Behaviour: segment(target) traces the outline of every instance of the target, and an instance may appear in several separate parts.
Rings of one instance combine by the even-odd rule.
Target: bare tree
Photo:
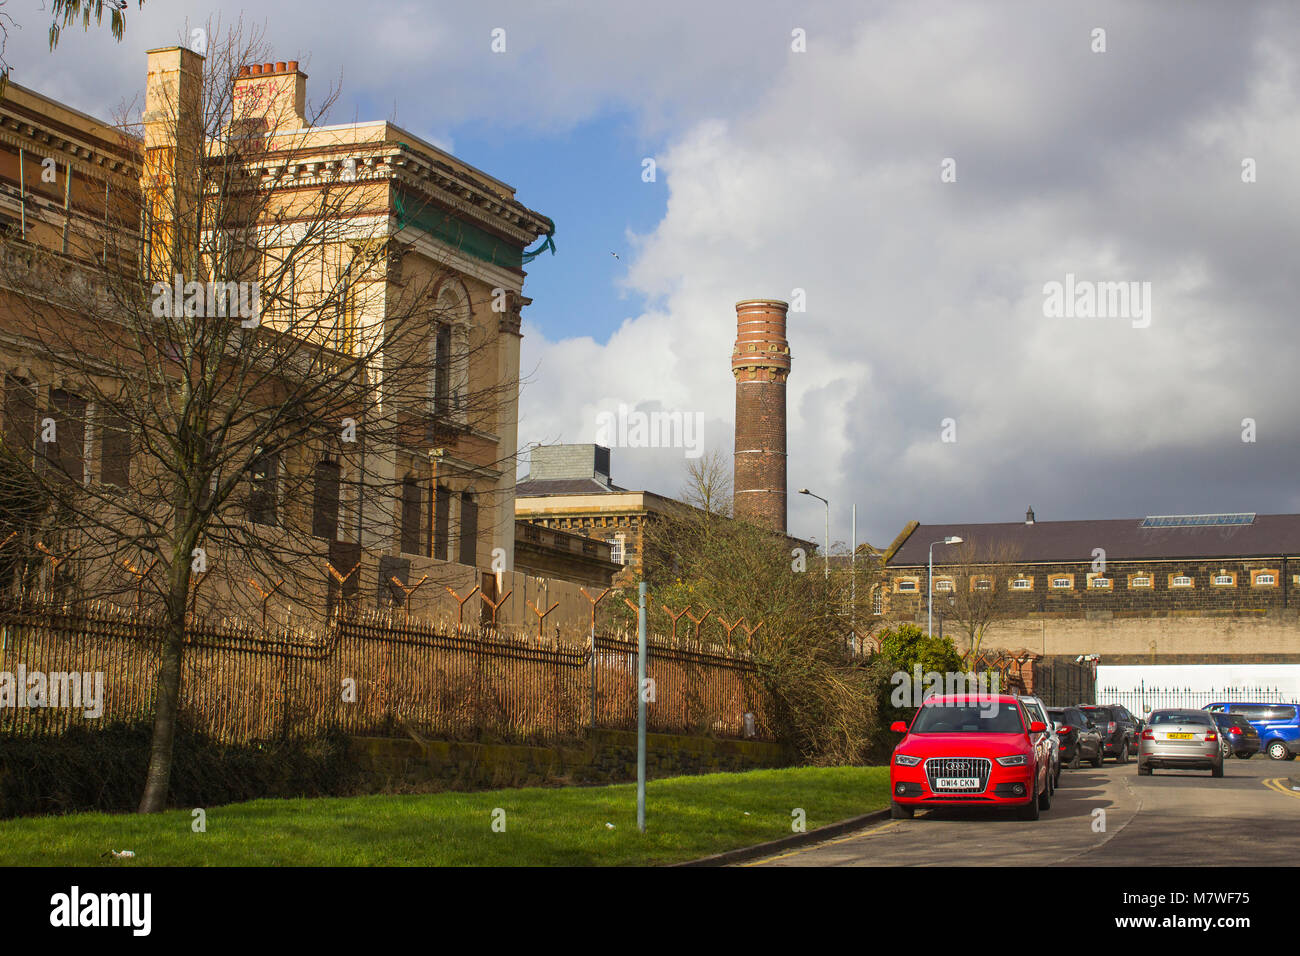
[[[496,374],[495,324],[459,321],[443,295],[454,270],[405,241],[403,228],[420,210],[393,208],[386,178],[377,175],[391,143],[351,143],[345,160],[330,135],[313,132],[338,90],[307,115],[274,114],[236,82],[244,65],[269,58],[261,33],[237,23],[210,44],[197,83],[186,50],[150,89],[141,123],[123,132],[121,149],[140,179],[106,185],[101,217],[76,219],[61,246],[6,239],[0,247],[0,282],[8,289],[6,330],[21,339],[35,378],[55,383],[38,394],[32,381],[7,382],[5,411],[49,394],[33,429],[7,415],[1,480],[23,495],[23,541],[63,571],[40,582],[68,602],[111,599],[159,616],[168,633],[159,668],[150,762],[139,811],[156,812],[165,807],[181,691],[187,621],[197,616],[256,612],[272,589],[304,612],[334,613],[360,576],[349,561],[364,548],[430,552],[439,456],[451,452],[487,467],[512,467],[486,439],[519,385]],[[25,565],[9,569],[21,591]]]
[[[964,657],[968,667],[972,666],[983,648],[986,636],[1009,616],[1009,583],[1005,576],[1008,568],[1014,567],[1020,556],[1018,549],[1010,543],[982,541],[972,538],[957,546],[951,554],[952,559],[936,570],[935,579],[951,579],[951,590],[932,591],[935,609],[959,627],[966,641]]]
[[[687,460],[687,481],[680,498],[683,502],[708,514],[730,517],[732,513],[733,498],[732,493],[732,473],[729,460],[717,449],[706,452],[698,458]]]
[[[646,526],[645,551],[651,623],[662,634],[674,630],[666,608],[681,616],[677,628],[678,637],[693,637],[697,626],[683,612],[700,621],[701,640],[717,649],[748,651],[756,662],[779,734],[794,742],[806,759],[827,763],[861,761],[870,751],[875,734],[876,674],[871,663],[856,653],[862,645],[854,637],[867,631],[869,597],[876,570],[862,563],[856,588],[845,555],[828,578],[817,565],[810,570],[797,540],[731,517],[723,506],[726,465],[715,458],[690,462],[682,507]]]

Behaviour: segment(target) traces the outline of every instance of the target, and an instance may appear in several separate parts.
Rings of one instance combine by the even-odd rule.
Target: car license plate
[[[1174,732],[1166,735],[1168,739],[1188,740],[1193,739],[1193,734],[1189,733],[1178,733]]]
[[[936,789],[978,789],[980,785],[978,778],[940,778],[936,780]]]

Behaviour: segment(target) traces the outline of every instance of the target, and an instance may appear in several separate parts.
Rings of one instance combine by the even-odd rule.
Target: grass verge
[[[679,862],[791,835],[795,809],[804,810],[807,830],[888,806],[888,767],[786,768],[652,780],[647,787],[647,834],[636,832],[635,785],[514,789],[482,792],[305,799],[266,799],[206,809],[206,832],[194,832],[192,811],[176,810],[153,816],[89,814],[0,821],[0,864],[42,866],[465,866],[648,865]],[[112,859],[109,850],[134,850],[133,859]],[[504,833],[493,830],[494,819],[504,819]]]

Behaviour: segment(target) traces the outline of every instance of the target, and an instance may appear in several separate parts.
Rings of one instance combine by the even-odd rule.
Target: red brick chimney
[[[786,336],[787,302],[771,299],[750,299],[736,303],[738,333],[730,364],[736,381],[735,444],[733,489],[735,517],[785,534],[787,525],[786,383],[791,367],[791,355]]]

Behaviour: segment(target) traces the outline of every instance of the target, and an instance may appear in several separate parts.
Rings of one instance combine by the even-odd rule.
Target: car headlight
[[[1008,767],[1017,766],[1025,766],[1028,762],[1028,755],[1020,754],[1005,756],[996,758],[998,763],[1002,766]]]
[[[918,765],[921,761],[921,758],[902,754],[896,754],[894,759],[896,764],[900,766],[911,767]]]

